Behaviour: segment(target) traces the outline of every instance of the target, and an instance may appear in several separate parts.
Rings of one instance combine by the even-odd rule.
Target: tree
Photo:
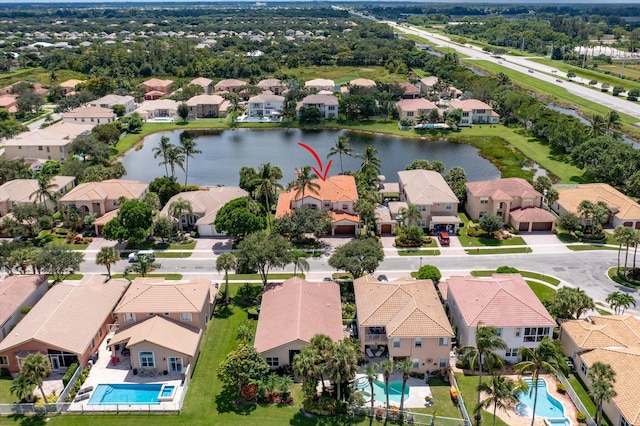
[[[334,146],[331,148],[327,157],[328,158],[335,155],[339,155],[340,163],[341,173],[344,173],[343,164],[343,156],[353,156],[353,149],[349,145],[349,139],[346,135],[342,135],[338,137],[338,138]]]
[[[269,163],[260,165],[258,172],[250,179],[250,185],[255,187],[253,193],[257,199],[264,199],[266,208],[267,225],[271,226],[271,209],[270,200],[275,199],[277,190],[283,190],[283,186],[278,182],[282,177],[282,172],[279,166],[272,167]]]
[[[162,157],[162,162],[158,163],[165,166],[165,176],[169,177],[168,164],[168,159],[170,150],[175,147],[170,141],[169,137],[162,136],[160,140],[160,144],[152,149],[153,155],[154,153],[154,158]]]
[[[300,124],[315,124],[320,123],[323,117],[319,109],[313,106],[304,106],[299,109],[298,115],[299,113],[299,120]]]
[[[169,206],[169,211],[171,216],[177,220],[180,231],[183,231],[183,222],[182,217],[185,212],[192,216],[193,212],[193,209],[190,201],[179,197],[178,199],[172,202]]]
[[[258,271],[262,280],[263,285],[267,285],[268,274],[271,268],[278,267],[283,267],[291,262],[292,256],[290,251],[291,247],[290,243],[282,236],[274,234],[269,234],[264,231],[258,231],[247,236],[238,246],[238,250],[237,254],[239,263],[245,266]]]
[[[44,378],[48,376],[51,372],[51,366],[49,360],[41,353],[30,353],[26,358],[23,363],[19,374],[27,381],[38,387],[42,395],[45,404],[48,403],[46,395],[42,387]]]
[[[551,179],[547,176],[542,175],[537,177],[533,183],[534,189],[542,194],[545,202],[549,205],[556,201],[559,195],[557,189],[554,188]]]
[[[380,173],[381,162],[377,155],[378,155],[378,150],[373,146],[369,145],[362,151],[364,152],[356,157],[363,159],[362,160],[360,170],[362,173],[369,169],[374,170],[376,174]]]
[[[619,291],[614,291],[607,296],[605,300],[609,305],[612,310],[614,310],[614,315],[624,315],[625,310],[632,306],[636,308],[636,303],[635,299],[632,295],[627,293],[623,293]]]
[[[441,277],[441,273],[439,269],[435,266],[431,265],[424,265],[419,268],[418,273],[418,279],[428,279],[432,280],[435,285],[440,281]]]
[[[487,394],[487,397],[479,402],[474,411],[477,417],[482,408],[486,409],[493,405],[493,426],[496,424],[496,412],[498,408],[502,409],[506,409],[514,405],[519,402],[518,398],[516,394],[517,388],[516,382],[504,376],[496,375],[492,375],[489,383],[483,382],[477,387],[477,392]]]
[[[579,229],[581,225],[580,224],[580,218],[572,212],[566,212],[561,214],[557,221],[557,226],[567,231],[571,232]]]
[[[217,213],[214,224],[217,231],[226,233],[237,240],[241,239],[248,235],[266,228],[266,223],[261,211],[261,206],[253,200],[248,197],[242,197],[227,202]]]
[[[371,402],[371,410],[370,416],[373,416],[374,410],[374,400],[375,402],[374,393],[374,388],[373,384],[377,376],[379,366],[376,364],[367,364],[365,367],[365,374],[369,383],[370,388]]]
[[[181,133],[180,138],[180,146],[185,159],[185,186],[187,186],[189,167],[189,158],[194,158],[194,155],[200,154],[203,152],[197,149],[197,144],[191,137],[189,133],[185,131]]]
[[[504,223],[501,217],[495,214],[491,213],[487,213],[480,219],[479,224],[482,229],[486,232],[490,234],[494,234],[496,232],[500,230],[504,227]]]
[[[611,402],[611,399],[617,396],[617,392],[614,389],[614,384],[616,380],[616,373],[609,364],[598,361],[597,360],[588,370],[587,376],[590,382],[590,390],[589,394],[596,404],[597,408],[595,421],[598,426],[601,425],[603,416],[602,414],[603,402]]]
[[[417,225],[422,218],[422,213],[417,205],[413,204],[408,204],[406,208],[402,208],[400,211],[403,220],[408,226],[412,226]]]
[[[299,252],[294,252],[292,256],[292,262],[294,266],[294,276],[296,276],[297,272],[298,267],[302,273],[308,272],[310,268],[310,266],[305,256],[301,255],[303,254]]]
[[[552,305],[556,313],[558,318],[572,318],[579,319],[584,312],[595,309],[595,304],[592,298],[587,295],[582,289],[569,287],[561,287],[556,293],[552,302]]]
[[[328,262],[331,267],[340,270],[344,270],[352,274],[354,278],[360,277],[366,273],[373,273],[377,268],[384,258],[384,253],[381,243],[375,238],[365,238],[363,239],[356,239],[336,248]]]
[[[593,114],[589,116],[588,115],[587,119],[589,123],[588,127],[589,134],[592,138],[596,138],[596,137],[604,135],[606,131],[606,122],[605,118],[601,115],[597,114]]]
[[[498,334],[498,328],[490,326],[483,326],[479,322],[476,328],[475,346],[471,345],[464,346],[460,348],[459,352],[466,361],[468,361],[471,371],[477,366],[479,371],[479,377],[478,388],[482,383],[483,366],[487,366],[490,371],[497,366],[501,366],[504,362],[502,358],[493,351],[498,350],[507,350],[507,345],[504,341]],[[478,391],[477,405],[480,405],[480,394]]]
[[[296,169],[296,179],[293,183],[293,187],[296,192],[295,197],[298,198],[299,197],[302,201],[303,206],[306,190],[308,190],[317,195],[320,188],[320,186],[317,182],[317,176],[315,176],[315,173],[312,175],[310,166],[305,166],[299,169]]]
[[[620,129],[621,125],[621,120],[620,116],[616,110],[610,110],[604,117],[604,124],[607,131],[610,132]]]
[[[536,410],[538,391],[538,378],[540,373],[555,374],[561,372],[567,374],[568,368],[564,360],[564,355],[558,343],[550,340],[546,335],[535,349],[523,347],[520,350],[520,357],[524,360],[513,367],[515,373],[522,374],[531,373],[534,395],[534,403],[532,409],[533,416],[530,426],[534,426],[535,422]]]
[[[107,268],[107,273],[109,280],[111,277],[111,265],[117,263],[120,259],[120,254],[114,246],[103,246],[99,251],[96,256],[96,260],[95,261],[97,265],[103,265]]]
[[[118,141],[122,132],[122,127],[121,123],[117,121],[117,122],[108,123],[96,125],[91,131],[91,134],[95,139],[108,145],[115,145]]]
[[[29,195],[29,199],[35,198],[34,199],[41,204],[42,208],[46,209],[46,200],[54,201],[56,197],[55,189],[58,188],[56,184],[52,182],[50,177],[46,175],[41,174],[36,177],[38,188],[34,192]]]
[[[229,305],[229,296],[230,298],[229,289],[229,285],[228,274],[229,270],[236,268],[238,263],[236,256],[231,253],[223,253],[216,259],[216,268],[218,272],[225,270],[225,304]]]
[[[318,379],[320,375],[320,369],[318,361],[318,354],[309,346],[305,346],[299,353],[294,355],[292,366],[293,372],[298,376],[303,378],[303,391],[307,397],[315,396]]]
[[[244,385],[257,382],[266,379],[270,371],[269,366],[253,346],[240,345],[237,349],[229,353],[221,363],[217,366],[217,376],[223,382],[225,387],[235,388],[238,395]]]
[[[10,388],[10,392],[14,395],[21,401],[31,402],[33,398],[33,391],[35,386],[29,379],[19,373],[12,381]]]
[[[404,399],[406,384],[413,367],[413,364],[411,359],[408,358],[397,362],[395,366],[398,371],[402,373],[402,390],[399,409],[402,414],[404,405]]]
[[[173,145],[169,150],[165,161],[168,163],[171,173],[171,177],[175,177],[175,170],[176,166],[184,171],[185,155],[182,149]]]
[[[117,105],[113,105],[112,108],[111,108],[118,118],[123,117],[126,113],[126,108],[125,106],[120,104],[115,104]]]
[[[569,70],[567,73],[567,78],[570,80],[576,77],[576,75],[574,71],[573,70]]]
[[[161,208],[175,195],[176,195],[182,191],[182,188],[180,184],[176,182],[175,178],[168,177],[168,175],[155,179],[149,183],[149,191],[158,194]]]
[[[102,164],[103,165],[108,163],[110,153],[110,149],[108,145],[99,141],[91,134],[87,135],[80,135],[76,137],[69,147],[71,153],[82,157],[82,161],[94,165]]]
[[[161,238],[163,243],[167,241],[173,234],[174,228],[174,223],[167,217],[163,215],[157,217],[153,223],[153,236]]]
[[[186,123],[189,115],[189,108],[186,103],[183,102],[178,105],[177,112],[178,116],[182,119],[183,123]]]
[[[352,381],[359,369],[358,362],[358,354],[354,345],[348,339],[344,339],[334,345],[332,356],[328,359],[327,366],[328,375],[335,384],[337,389],[337,400],[342,401],[342,394],[341,392],[343,383]]]
[[[460,201],[460,203],[464,203],[466,199],[466,189],[465,185],[467,181],[467,176],[465,170],[461,167],[455,166],[450,169],[444,176],[445,180],[456,196]]]
[[[151,206],[141,201],[135,200],[129,200],[123,203],[120,208],[117,215],[104,225],[103,234],[104,238],[108,240],[116,240],[120,243],[126,240],[135,244],[142,242],[148,236],[153,220],[153,210]]]
[[[325,210],[318,210],[307,207],[300,207],[275,220],[272,228],[274,232],[296,241],[302,240],[306,234],[313,234],[317,238],[326,233],[331,226],[332,220],[329,212]]]
[[[61,244],[55,244],[43,247],[39,253],[37,258],[37,262],[41,267],[42,271],[51,275],[55,281],[61,281],[67,273],[72,273],[79,269],[80,265],[84,259],[83,253],[72,250]]]
[[[625,256],[624,270],[626,275],[627,266],[629,246],[633,243],[635,231],[631,227],[619,226],[614,229],[614,237],[619,241],[619,245],[617,263],[617,273],[621,272],[620,271],[620,256],[623,244],[626,247]]]
[[[385,385],[386,405],[384,406],[388,409],[390,408],[389,401],[389,383],[391,375],[395,369],[394,362],[390,359],[386,359],[381,362],[381,367],[383,371],[383,374]]]

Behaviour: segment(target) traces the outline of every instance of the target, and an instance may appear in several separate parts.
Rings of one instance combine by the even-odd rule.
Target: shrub
[[[492,234],[497,231],[501,230],[504,226],[504,222],[501,217],[491,213],[487,213],[480,219],[479,224],[482,229],[486,232]]]
[[[27,314],[31,311],[32,307],[30,306],[25,306],[21,308],[20,312],[22,315],[26,315]]]
[[[580,423],[586,423],[586,414],[585,414],[582,412],[577,412],[576,417],[577,421]]]
[[[4,368],[0,368],[0,378],[10,378],[12,377],[8,369],[3,367]]]
[[[594,86],[598,84],[597,80],[593,79],[591,80],[590,80],[588,84]]]
[[[355,308],[352,304],[346,303],[342,305],[342,317],[345,319],[351,319],[355,318],[355,312],[356,312]]]
[[[441,278],[441,274],[440,270],[436,267],[432,265],[422,265],[418,271],[418,279],[430,279],[437,284]]]
[[[512,274],[519,273],[518,269],[513,267],[506,266],[502,266],[496,269],[497,274],[498,273],[503,274]]]
[[[63,385],[65,387],[66,387],[79,365],[78,363],[74,363],[69,366],[69,367],[62,379]]]
[[[612,92],[613,96],[617,96],[621,93],[624,92],[624,88],[620,86],[614,86]]]
[[[559,394],[565,394],[567,390],[565,385],[561,383],[557,383],[556,388]]]

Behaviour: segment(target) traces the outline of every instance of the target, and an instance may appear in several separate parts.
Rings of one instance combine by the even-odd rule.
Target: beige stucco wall
[[[28,158],[49,159],[59,161],[61,161],[69,156],[67,150],[72,141],[71,139],[68,144],[64,146],[54,145],[56,146],[37,145],[5,146],[5,152],[4,156],[11,159],[16,158]],[[42,147],[41,150],[38,148]]]
[[[279,357],[280,366],[289,365],[289,350],[302,350],[309,343],[301,340],[296,340],[286,344],[270,350],[261,353],[262,358],[266,360],[267,357]],[[276,367],[272,367],[273,369],[278,368]]]
[[[210,312],[208,299],[201,308],[201,312],[192,312],[192,322],[181,321],[181,313],[169,313],[166,315],[162,312],[157,312],[154,314],[160,315],[166,318],[170,318],[183,324],[203,329],[206,329],[206,325],[210,317]],[[135,324],[141,322],[149,318],[148,312],[135,312],[136,318]],[[122,327],[133,324],[133,322],[125,322],[125,313],[118,313],[117,316],[118,320],[118,324]]]
[[[155,361],[155,367],[156,371],[161,373],[165,370],[170,371],[168,358],[173,357],[183,357],[183,368],[192,363],[193,359],[197,358],[197,352],[194,357],[175,351],[147,342],[142,342],[142,343],[129,347],[130,351],[130,359],[132,368],[140,369],[140,362],[139,353],[148,351],[153,352]]]
[[[449,336],[442,336],[447,338],[447,344],[440,346],[438,338],[423,338],[422,347],[415,347],[415,338],[401,338],[400,347],[393,347],[393,339],[389,339],[388,344],[389,358],[402,358],[406,357],[413,360],[418,359],[421,366],[413,370],[417,372],[433,371],[440,368],[439,363],[440,359],[446,360],[446,364],[443,368],[448,368],[451,343]]]

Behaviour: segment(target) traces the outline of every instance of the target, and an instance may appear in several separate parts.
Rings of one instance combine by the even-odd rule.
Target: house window
[[[408,111],[407,113],[407,117],[414,117],[414,112],[412,111]]]
[[[446,358],[439,358],[439,368],[446,368],[448,365],[448,359]]]
[[[42,146],[38,146],[38,150],[41,151],[43,150],[43,147]]]
[[[453,206],[452,203],[446,203],[445,205],[445,209],[446,211],[450,211],[453,210]]]
[[[427,206],[425,205],[418,205],[420,213],[421,212],[427,212]]]
[[[400,348],[401,346],[401,339],[396,337],[397,338],[393,338],[393,342],[392,344],[394,348]]]
[[[586,363],[582,362],[581,365],[581,369],[582,373],[586,375],[587,373],[587,369],[588,371]]]
[[[419,220],[418,221],[418,226],[424,228],[426,228],[427,224],[426,219],[421,219]]]
[[[462,117],[469,117],[470,113],[469,115],[469,112],[463,112],[462,115]]]
[[[153,352],[147,351],[143,352],[139,352],[140,367],[143,368],[151,368],[155,367],[155,363],[154,356]]]
[[[102,329],[101,327],[98,331],[98,337],[102,337]]]
[[[489,198],[487,197],[481,197],[480,199],[480,203],[483,204],[488,204],[489,200]]]
[[[90,346],[90,349],[93,350],[95,346],[95,341],[96,340],[92,339],[89,346]]]
[[[271,367],[279,367],[280,365],[279,361],[279,357],[266,357],[265,360],[267,364]]]
[[[346,210],[348,209],[348,205],[347,204],[343,204],[342,206],[342,210]]]
[[[488,213],[486,212],[488,211],[480,211],[479,214],[479,218],[481,218]]]
[[[192,320],[192,313],[181,313],[181,321],[186,322],[191,322]]]
[[[626,420],[623,416],[620,417],[619,426],[632,426]]]
[[[515,335],[516,337],[520,337],[521,333],[521,328],[516,328],[515,331]]]
[[[505,357],[514,357],[518,356],[518,353],[519,349],[517,348],[510,348],[506,350]]]
[[[171,315],[167,312],[166,311],[163,315],[166,317],[169,317]]]
[[[497,328],[497,336],[500,337],[502,336],[502,333],[503,329],[501,328]]]
[[[414,341],[414,347],[419,348],[421,348],[423,344],[423,339],[421,338],[416,338]]]
[[[439,346],[447,346],[449,343],[449,338],[439,338],[438,341]]]
[[[550,329],[549,327],[526,327],[524,330],[524,335],[523,342],[541,342],[544,337],[549,335]]]
[[[148,313],[149,318],[150,317],[155,316],[155,313]]]
[[[136,322],[136,317],[135,313],[126,313],[125,312],[124,317],[125,322]]]
[[[420,359],[418,358],[414,358],[416,359],[412,359],[412,368],[416,369],[420,367]]]
[[[335,111],[335,106],[328,106],[328,110],[331,111]]]
[[[330,201],[324,201],[324,207],[330,207]]]
[[[8,357],[4,355],[0,355],[0,365],[9,365],[9,361]]]

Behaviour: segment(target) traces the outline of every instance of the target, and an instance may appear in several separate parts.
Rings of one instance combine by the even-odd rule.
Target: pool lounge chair
[[[92,391],[93,390],[93,386],[90,386],[83,388],[78,391],[77,394],[78,396]]]
[[[148,371],[148,375],[151,377],[155,377],[156,376],[156,372],[155,369],[152,369]]]
[[[368,346],[365,350],[366,355],[370,358],[373,358],[374,356],[374,355],[372,351]]]
[[[382,356],[385,350],[385,348],[384,346],[380,346],[376,352],[375,355],[375,357],[379,357]]]
[[[78,395],[73,401],[74,402],[80,402],[89,399],[90,397],[89,393],[83,393],[82,395]]]
[[[141,368],[139,371],[138,375],[141,377],[146,377],[148,373],[144,368]]]

